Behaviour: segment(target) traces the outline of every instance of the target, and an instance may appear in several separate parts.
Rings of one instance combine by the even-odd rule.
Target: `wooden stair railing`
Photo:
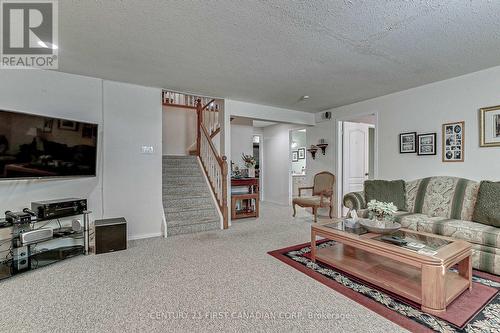
[[[212,110],[210,106],[214,100],[202,106],[200,98],[197,101],[197,114],[198,118],[197,123],[197,154],[199,157],[206,175],[209,181],[213,193],[217,201],[223,217],[223,228],[228,229],[228,210],[227,203],[228,185],[227,181],[228,169],[228,165],[226,156],[220,156],[212,140],[212,134],[216,131],[214,128],[218,122],[218,110]]]

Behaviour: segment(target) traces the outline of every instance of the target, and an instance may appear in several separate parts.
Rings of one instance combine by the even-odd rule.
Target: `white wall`
[[[197,134],[197,112],[194,110],[169,106],[167,107],[163,107],[162,120],[163,127],[162,138],[162,151],[163,155],[188,155],[188,150],[196,140]]]
[[[248,119],[236,118],[231,122],[231,156],[232,160],[240,169],[245,168],[244,163],[241,157],[243,153],[244,154],[249,155],[253,155],[253,135],[254,131],[253,124],[252,120]]]
[[[334,147],[338,141],[334,139],[333,121],[323,121],[317,123],[316,126],[307,128],[307,134],[306,139],[308,148],[312,145],[317,145],[320,139],[325,139],[329,146],[326,149],[325,156],[319,149],[316,153],[316,158],[312,159],[311,153],[306,152],[307,165],[306,170],[306,179],[308,184],[312,184],[313,182],[314,175],[322,171],[326,171],[334,173]]]
[[[143,238],[161,235],[161,226],[163,213],[162,198],[162,149],[161,145],[162,133],[162,117],[161,90],[157,88],[151,88],[121,83],[104,81],[104,121],[105,125],[104,140],[104,217],[124,216],[128,222],[128,233],[135,238]],[[153,146],[154,154],[141,154],[141,145]]]
[[[500,147],[486,148],[479,148],[479,131],[478,108],[500,104],[499,88],[500,84],[500,66],[486,70],[439,82],[331,110],[336,118],[341,117],[347,114],[357,114],[378,112],[379,116],[378,138],[379,142],[379,173],[378,177],[388,179],[413,179],[436,175],[446,175],[462,177],[475,180],[490,179],[499,181]],[[465,163],[442,163],[441,129],[442,123],[465,120]],[[414,131],[421,133],[438,132],[437,156],[418,156],[414,154],[399,154],[398,139],[399,133]]]
[[[13,180],[0,181],[0,212],[7,210],[19,210],[30,205],[32,201],[64,198],[69,197],[82,197],[89,199],[89,209],[93,211],[93,218],[124,216],[128,219],[129,237],[134,238],[160,234],[162,217],[161,196],[161,100],[160,89],[147,88],[52,71],[30,70],[11,70],[3,69],[0,78],[0,109],[19,111],[99,124],[97,177],[54,180]],[[151,145],[155,146],[155,155],[139,155],[141,144]]]
[[[298,126],[295,125],[283,124],[269,126],[264,128],[263,157],[263,186],[265,190],[263,200],[269,202],[284,205],[290,205],[291,193],[291,177],[290,131]]]
[[[330,154],[326,159],[319,159],[315,162],[308,163],[308,177],[320,169],[331,170],[337,175],[337,128],[336,124],[338,120],[347,120],[354,115],[364,115],[375,113],[378,117],[378,125],[375,139],[378,144],[375,169],[377,179],[404,179],[408,180],[431,176],[442,175],[456,176],[476,180],[490,179],[499,181],[500,147],[486,148],[479,148],[479,133],[478,108],[500,104],[500,66],[396,93],[345,106],[332,109],[333,119],[308,130],[308,141],[313,140],[315,130],[318,136],[328,135],[334,144],[328,147]],[[441,125],[445,123],[463,120],[466,124],[465,131],[465,163],[442,163]],[[399,154],[398,134],[415,130],[419,133],[437,132],[437,156],[418,156],[414,154]],[[319,112],[315,118],[321,119]]]
[[[312,113],[298,111],[280,108],[264,105],[255,104],[225,99],[225,109],[232,116],[237,116],[250,118],[254,119],[289,123],[294,124],[315,125],[315,115]]]
[[[231,140],[230,121],[231,117],[237,116],[270,121],[281,122],[304,125],[313,125],[315,122],[315,114],[285,109],[262,105],[243,102],[226,99],[224,104],[223,127],[223,150],[226,154],[229,160],[231,160]],[[290,181],[281,179],[284,175],[289,178],[290,168],[289,156],[287,157],[286,162],[281,159],[277,166],[281,168],[286,167],[287,169],[285,174],[278,172],[271,171],[272,174],[279,175],[279,179],[273,180],[271,175],[268,175],[266,171],[270,164],[266,164],[271,160],[266,157],[271,155],[271,159],[276,155],[282,154],[283,149],[278,153],[269,149],[263,143],[263,164],[262,168],[263,186],[263,192],[264,200],[271,200],[278,197],[277,202],[283,204],[288,205],[288,193],[285,187],[291,188]],[[279,189],[276,194],[272,192],[276,183]],[[288,151],[288,140],[283,147],[287,147],[284,151]],[[230,193],[228,193],[228,203],[230,206]],[[266,199],[266,194],[271,188],[271,192]],[[271,182],[265,183],[266,179]],[[273,125],[277,127],[283,125]]]
[[[103,131],[102,122],[102,80],[50,71],[32,70],[14,70],[2,69],[0,77],[0,109],[17,111],[95,123],[99,124],[99,139],[101,139]],[[92,177],[75,179],[49,180],[6,180],[0,181],[0,214],[9,209],[15,211],[30,206],[32,201],[55,199],[69,197],[79,197],[88,198],[89,207],[94,213],[94,217],[100,217],[102,211],[101,200],[101,184],[102,156],[99,152],[97,172],[99,177]],[[102,141],[99,141],[99,151],[102,149]]]

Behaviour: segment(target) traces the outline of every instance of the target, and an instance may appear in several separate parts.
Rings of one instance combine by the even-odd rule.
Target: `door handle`
[[[365,173],[365,176],[369,176],[369,173]]]

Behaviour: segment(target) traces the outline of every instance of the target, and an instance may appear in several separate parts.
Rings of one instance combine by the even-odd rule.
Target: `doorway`
[[[291,187],[291,194],[290,203],[293,197],[299,197],[298,188],[307,186],[306,181],[306,157],[307,135],[307,129],[292,129],[290,135],[291,166],[291,177],[290,181]]]
[[[376,178],[376,132],[377,118],[375,114],[361,116],[348,118],[339,122],[339,161],[338,165],[339,175],[339,210],[344,217],[348,210],[342,205],[342,199],[345,194],[352,192],[360,192],[364,190],[364,181]]]
[[[263,135],[261,134],[255,134],[254,132],[253,139],[253,156],[256,162],[255,169],[255,175],[259,180],[259,187],[260,189],[259,194],[259,198],[262,202],[263,198],[264,189],[263,186],[263,171],[261,165],[262,167],[263,153],[263,149],[262,145],[263,141]]]

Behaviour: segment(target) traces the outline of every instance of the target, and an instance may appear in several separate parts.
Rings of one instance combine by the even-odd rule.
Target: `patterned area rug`
[[[360,280],[330,266],[319,262],[315,263],[310,260],[310,243],[308,243],[269,252],[272,256],[293,267],[388,319],[409,330],[415,332],[500,332],[500,277],[477,271],[473,271],[473,292],[467,291],[448,306],[447,311],[438,317],[421,311],[418,305]],[[335,245],[333,241],[318,242],[318,249]]]

